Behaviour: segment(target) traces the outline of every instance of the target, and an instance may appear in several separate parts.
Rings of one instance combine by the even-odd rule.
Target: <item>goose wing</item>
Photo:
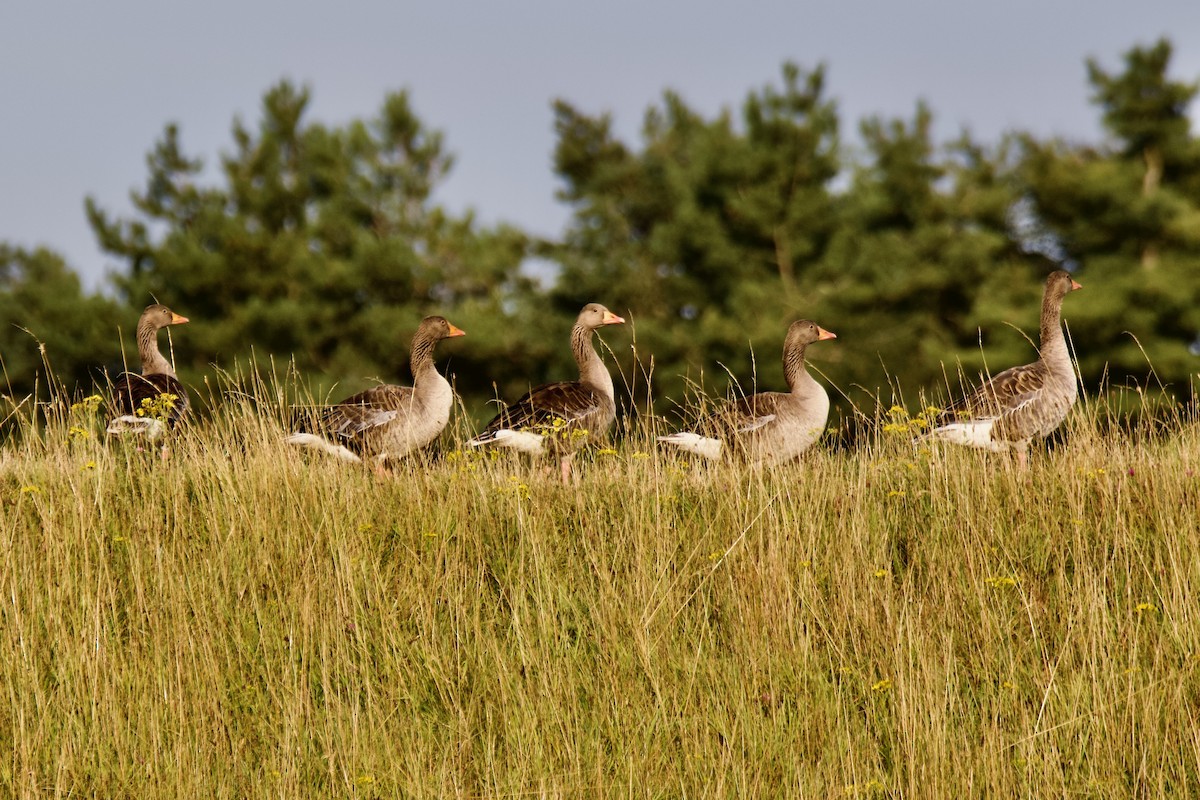
[[[366,390],[324,410],[320,417],[322,426],[331,436],[350,442],[354,442],[371,433],[398,424],[403,424],[411,414],[414,406],[414,392],[412,388],[389,385],[380,385]]]
[[[566,429],[579,428],[590,429],[593,423],[603,416],[607,406],[612,405],[599,390],[577,381],[553,383],[537,387],[504,409],[491,420],[485,428],[480,438],[486,438],[500,430],[515,430],[545,433]]]
[[[139,410],[144,415],[165,415],[168,424],[174,425],[184,418],[190,405],[186,390],[176,377],[161,372],[144,375],[126,372],[119,375],[114,383],[112,403],[114,416],[138,416]]]
[[[758,430],[768,425],[778,417],[780,402],[784,395],[774,392],[764,392],[743,397],[731,403],[717,415],[717,424],[726,434],[741,435]]]
[[[1048,372],[1041,362],[1011,368],[998,374],[971,393],[949,406],[943,413],[945,421],[961,421],[993,419],[1016,413],[1034,403],[1046,388]]]

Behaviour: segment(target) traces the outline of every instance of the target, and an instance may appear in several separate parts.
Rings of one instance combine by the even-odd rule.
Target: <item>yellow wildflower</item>
[[[520,500],[527,499],[530,495],[530,489],[528,485],[522,482],[515,476],[509,476],[510,488]]]
[[[101,405],[104,399],[95,393],[85,398],[81,401],[72,404],[70,408],[72,412],[78,411],[93,412]]]
[[[178,396],[172,393],[163,393],[154,398],[144,398],[141,402],[140,407],[134,412],[137,417],[147,417],[165,422],[173,411],[178,400]]]

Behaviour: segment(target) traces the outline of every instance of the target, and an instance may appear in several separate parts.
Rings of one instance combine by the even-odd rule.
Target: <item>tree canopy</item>
[[[505,315],[506,302],[528,294],[528,281],[518,271],[526,249],[525,235],[509,227],[481,231],[470,216],[456,218],[431,202],[430,193],[453,165],[439,132],[429,130],[415,115],[404,92],[387,96],[376,118],[336,127],[306,121],[309,92],[284,81],[267,92],[255,130],[236,120],[233,127],[234,151],[221,159],[222,186],[201,185],[202,161],[184,155],[177,127],[169,125],[149,157],[146,187],[132,196],[139,216],[131,220],[114,220],[89,198],[88,216],[104,248],[128,262],[128,272],[114,279],[119,295],[133,303],[157,296],[191,317],[183,374],[195,377],[213,363],[229,364],[253,347],[258,357],[292,358],[299,367],[336,381],[360,384],[366,376],[401,378],[406,370],[408,338],[423,315],[434,312],[457,318],[462,328],[487,315]],[[462,361],[482,360],[501,340],[482,338]]]
[[[215,173],[184,149],[180,128],[169,123],[147,157],[147,174],[128,218],[114,216],[89,197],[85,210],[102,247],[124,265],[100,294],[89,295],[58,255],[0,245],[0,345],[9,393],[26,392],[44,377],[39,340],[59,379],[72,386],[120,363],[118,325],[128,331],[140,308],[157,298],[194,320],[175,349],[185,382],[248,357],[289,359],[322,390],[339,383],[338,395],[362,388],[372,379],[407,380],[407,342],[422,315],[438,312],[468,331],[469,346],[454,348],[450,371],[475,414],[495,392],[510,398],[532,382],[571,375],[566,330],[584,302],[599,301],[631,319],[633,331],[608,334],[633,402],[642,407],[651,376],[655,410],[665,411],[695,383],[720,394],[732,375],[744,389],[781,385],[780,346],[788,322],[805,316],[838,333],[841,339],[813,355],[815,364],[855,404],[890,399],[893,385],[910,398],[955,390],[959,367],[967,375],[1031,359],[1042,280],[1052,268],[1070,268],[1088,290],[1064,310],[1087,386],[1104,378],[1185,389],[1196,372],[1200,337],[1200,145],[1188,117],[1200,83],[1170,78],[1171,46],[1166,40],[1128,51],[1119,70],[1087,62],[1088,85],[1106,136],[1100,143],[1045,139],[1019,131],[988,144],[965,133],[949,143],[934,139],[934,110],[919,102],[908,117],[860,119],[849,138],[826,86],[827,68],[784,64],[777,81],[750,90],[740,103],[707,117],[670,90],[645,113],[639,142],[621,141],[607,112],[589,113],[563,98],[553,102],[553,168],[573,217],[560,239],[537,241],[512,225],[480,226],[471,213],[452,215],[432,199],[454,164],[443,135],[420,120],[405,91],[389,94],[370,118],[333,125],[309,119],[310,90],[284,81],[266,91],[256,122],[236,121]],[[534,279],[531,257],[552,265],[548,279]]]
[[[69,268],[61,256],[45,248],[29,250],[0,243],[0,341],[0,393],[18,401],[36,392],[43,401],[59,388],[70,390],[79,385],[88,386],[102,375],[103,368],[120,367],[119,326],[122,316],[116,303],[103,296],[86,294],[77,274]]]

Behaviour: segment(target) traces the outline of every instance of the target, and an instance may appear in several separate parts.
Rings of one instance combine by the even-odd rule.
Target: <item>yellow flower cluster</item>
[[[168,420],[175,407],[179,397],[172,393],[163,393],[154,398],[144,398],[135,413],[139,417],[145,417],[164,422]]]
[[[492,449],[486,450],[472,449],[463,451],[455,449],[446,454],[445,458],[448,463],[457,464],[459,473],[475,472],[479,463],[488,460],[496,461],[500,456],[500,452]]]
[[[886,433],[901,435],[919,434],[931,428],[941,413],[941,409],[930,406],[913,416],[904,408],[898,405],[893,405],[888,411],[888,421],[882,426],[882,430]]]
[[[589,432],[578,427],[573,427],[567,419],[560,417],[556,417],[550,422],[537,425],[532,427],[531,432],[545,436],[564,440],[576,441],[587,437]]]
[[[93,394],[78,402],[72,404],[69,410],[73,413],[78,412],[82,412],[90,414],[95,412],[103,402],[103,398],[97,394]]]

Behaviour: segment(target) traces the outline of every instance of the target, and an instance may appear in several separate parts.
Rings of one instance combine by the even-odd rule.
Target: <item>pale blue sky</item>
[[[263,91],[284,76],[312,87],[314,117],[331,123],[373,115],[387,91],[408,87],[421,120],[445,133],[457,166],[437,198],[455,211],[473,207],[483,222],[508,221],[542,235],[556,235],[567,221],[568,209],[555,201],[551,100],[561,96],[589,113],[611,111],[622,135],[635,141],[644,110],[671,87],[705,114],[738,104],[750,88],[778,82],[781,63],[828,64],[830,93],[838,102],[846,135],[865,115],[909,116],[919,97],[931,104],[942,138],[964,127],[988,141],[1013,128],[1097,141],[1098,116],[1088,103],[1084,59],[1092,55],[1114,70],[1127,48],[1167,35],[1175,45],[1174,75],[1200,78],[1200,3],[1195,0],[1014,0],[982,3],[965,0],[844,0],[840,2],[665,2],[526,0],[469,4],[454,2],[210,2],[185,5],[154,0],[72,4],[18,0],[0,5],[0,239],[27,246],[46,244],[62,252],[92,285],[118,264],[98,250],[83,213],[83,198],[91,193],[109,210],[126,211],[128,193],[145,179],[144,156],[169,120],[181,124],[184,148],[210,165],[230,146],[229,126],[235,115],[254,123]]]

